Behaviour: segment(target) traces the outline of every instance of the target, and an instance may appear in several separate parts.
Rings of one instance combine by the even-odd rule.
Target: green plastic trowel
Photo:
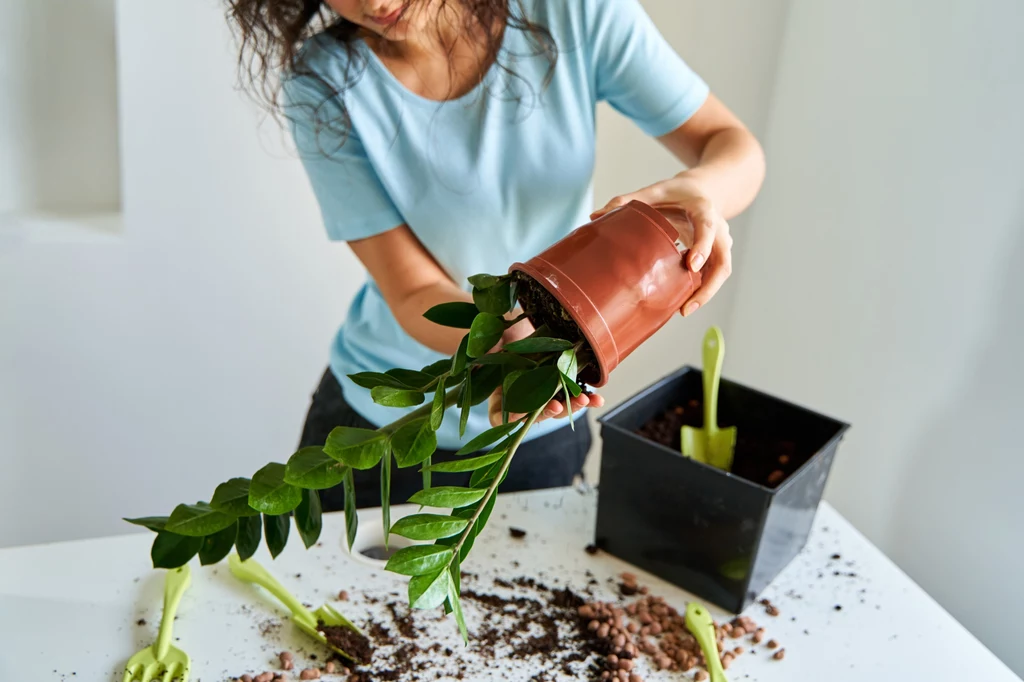
[[[705,663],[710,676],[710,682],[728,682],[720,661],[714,624],[708,611],[702,606],[695,602],[689,602],[686,609],[685,622],[687,628],[697,641],[704,655]]]
[[[713,325],[706,333],[703,342],[703,361],[704,427],[699,429],[691,426],[683,426],[681,430],[681,449],[683,455],[726,471],[731,470],[737,431],[735,426],[721,429],[717,426],[717,413],[719,386],[724,355],[724,340],[721,330]]]

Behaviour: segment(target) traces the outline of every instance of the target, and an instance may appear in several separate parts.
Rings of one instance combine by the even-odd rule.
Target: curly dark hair
[[[301,76],[314,78],[329,95],[324,99],[332,104],[330,117],[324,116],[322,103],[316,109],[314,120],[318,130],[330,129],[344,138],[350,123],[342,94],[357,81],[365,67],[354,45],[360,34],[360,27],[334,13],[325,0],[226,0],[228,5],[227,18],[239,43],[238,71],[241,87],[276,118],[283,110],[281,95],[281,76]],[[458,3],[464,11],[464,32],[483,36],[486,59],[510,76],[517,77],[514,71],[498,60],[505,29],[521,30],[527,37],[535,53],[548,59],[549,66],[542,88],[549,83],[559,52],[547,28],[527,18],[517,0],[439,0],[439,14],[450,3]],[[329,38],[344,51],[346,69],[342,83],[327,82],[304,63],[302,47],[306,40],[319,35]],[[403,0],[403,12],[423,0]]]

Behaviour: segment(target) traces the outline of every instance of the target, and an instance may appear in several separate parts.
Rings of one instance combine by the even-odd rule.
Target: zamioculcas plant
[[[386,570],[409,577],[408,594],[411,608],[432,609],[443,605],[446,614],[454,613],[463,639],[469,639],[460,605],[460,568],[492,512],[498,489],[520,444],[550,399],[581,395],[581,383],[595,374],[593,355],[578,328],[552,296],[526,275],[515,273],[503,276],[477,275],[470,278],[474,302],[451,302],[432,307],[424,316],[437,324],[468,330],[454,356],[418,370],[392,369],[384,373],[359,373],[349,378],[369,391],[377,404],[401,408],[421,406],[378,430],[336,427],[323,446],[302,448],[285,463],[271,462],[248,478],[233,478],[217,486],[210,501],[178,505],[169,516],[125,519],[157,532],[150,554],[155,568],[175,568],[189,562],[197,553],[203,565],[219,562],[234,548],[243,560],[253,556],[262,538],[275,559],[288,542],[291,516],[306,548],[317,542],[322,528],[319,490],[344,485],[346,530],[350,549],[357,531],[353,470],[381,467],[381,500],[386,543],[389,532],[416,541],[434,541],[400,549],[387,561]],[[501,386],[503,423],[469,440],[453,462],[430,463],[437,446],[436,434],[448,408],[458,405],[461,410],[460,432],[463,436],[471,407],[484,401]],[[448,515],[418,513],[390,523],[390,467],[421,467],[424,487],[410,498],[409,503],[452,510]],[[506,329],[528,315],[537,332],[495,351]],[[432,472],[471,472],[469,487],[431,486]],[[526,312],[511,318],[517,300]],[[526,416],[509,422],[510,414]]]

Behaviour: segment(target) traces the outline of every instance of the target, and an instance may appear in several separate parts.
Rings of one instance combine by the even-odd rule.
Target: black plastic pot
[[[674,406],[702,400],[702,371],[687,366],[640,392],[600,418],[603,444],[595,543],[598,547],[736,615],[747,608],[805,546],[838,446],[849,425],[722,378],[719,399],[719,426],[738,426],[738,438],[770,438],[793,442],[794,452],[790,475],[776,486],[754,482],[698,462],[636,433],[648,420]]]

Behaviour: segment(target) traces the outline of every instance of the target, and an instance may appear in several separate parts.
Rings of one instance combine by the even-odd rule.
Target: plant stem
[[[528,431],[539,417],[549,401],[545,401],[545,405],[530,413],[524,424],[517,432],[510,446],[501,468],[488,488],[486,494],[480,501],[466,528],[460,536],[458,541],[453,548],[453,557],[457,557],[480,516],[502,480],[508,469],[512,459]]]
[[[393,422],[379,428],[378,431],[389,433],[393,433],[406,424],[417,419],[430,415],[433,406],[432,401],[428,401],[413,411]],[[459,396],[459,392],[464,382],[461,382],[452,388],[447,390],[445,394],[445,410],[457,404]],[[471,380],[468,374],[465,381]]]

